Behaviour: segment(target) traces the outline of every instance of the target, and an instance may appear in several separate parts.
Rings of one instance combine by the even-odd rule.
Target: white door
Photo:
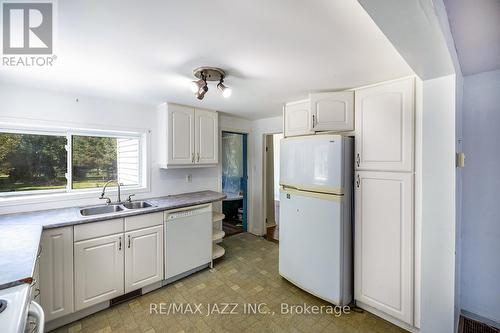
[[[210,111],[199,109],[195,109],[195,146],[196,158],[195,162],[198,164],[218,164],[218,112]]]
[[[355,203],[355,299],[409,324],[413,325],[413,179],[413,175],[409,173],[398,173],[361,171],[356,173],[355,182]]]
[[[80,310],[99,303],[116,297],[124,293],[124,237],[123,233],[76,242],[74,245],[75,277],[75,309]]]
[[[355,98],[356,143],[356,169],[361,170],[413,171],[414,137],[414,78],[409,78],[403,80],[387,83],[356,91]]]
[[[39,267],[40,283],[40,297],[41,305],[44,311],[46,322],[74,312],[73,297],[74,293],[73,282],[73,227],[62,227],[64,228],[48,229],[43,231],[41,241],[41,250]]]
[[[163,225],[147,228],[125,233],[126,248],[125,251],[125,293],[133,291],[163,279]]]
[[[310,103],[310,108],[312,116],[312,129],[315,131],[350,131],[354,130],[354,91],[343,91],[341,92],[311,93],[309,97]]]
[[[284,114],[284,133],[285,137],[311,134],[315,133],[311,130],[312,126],[311,121],[312,120],[310,111],[309,106],[309,100],[304,101],[292,103],[285,105]]]
[[[174,104],[170,104],[168,111],[168,165],[185,165],[194,163],[195,153],[194,130],[194,115],[195,113],[193,108]]]
[[[349,303],[352,297],[350,293],[345,294],[342,285],[344,280],[343,271],[343,245],[342,196],[331,195],[291,190],[280,190],[279,266],[279,273],[288,280],[303,289],[321,298],[338,305],[344,305]]]

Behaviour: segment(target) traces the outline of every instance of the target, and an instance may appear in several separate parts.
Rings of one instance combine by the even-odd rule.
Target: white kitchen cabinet
[[[75,263],[74,267],[75,279],[75,309],[78,310],[91,306],[116,297],[124,293],[124,234],[118,234],[85,240],[74,243],[74,259]]]
[[[218,118],[218,113],[215,111],[200,109],[196,109],[193,107],[169,103],[160,106],[161,115],[165,115],[161,125],[162,129],[160,135],[164,138],[160,139],[166,143],[166,149],[163,153],[161,165],[162,168],[179,168],[194,167],[213,166],[218,163],[218,143],[219,139]]]
[[[309,98],[311,116],[312,130],[316,132],[319,131],[350,131],[354,130],[354,91],[341,91],[338,92],[310,93]]]
[[[196,164],[218,164],[218,117],[216,112],[199,109],[195,109],[195,140]]]
[[[39,262],[39,267],[40,301],[45,314],[46,322],[74,312],[73,261],[73,226],[43,230],[41,241],[41,250]]]
[[[408,324],[413,325],[413,306],[414,302],[413,289],[414,260],[413,243],[413,173],[403,173],[360,171],[356,173],[355,182],[355,284],[354,291],[356,300],[381,311]]]
[[[358,90],[355,95],[356,149],[355,165],[358,170],[408,171],[413,171],[414,139],[414,78],[408,78]]]
[[[169,166],[190,164],[194,163],[195,155],[195,112],[193,108],[174,104],[170,104],[168,111],[168,160],[167,162]]]
[[[159,281],[163,280],[163,225],[141,229],[125,233],[126,246],[125,253],[125,293],[130,292]],[[162,222],[161,217],[159,222]]]
[[[310,109],[309,100],[300,101],[291,103],[287,103],[284,108],[284,137],[314,134],[314,131],[312,131],[312,119]]]

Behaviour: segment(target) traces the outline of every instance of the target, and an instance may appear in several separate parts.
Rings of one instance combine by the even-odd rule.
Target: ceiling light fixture
[[[223,84],[223,80],[221,79],[219,83],[218,82],[217,87],[221,92],[224,98],[227,98],[231,96],[232,92],[231,88],[228,87]]]
[[[207,81],[220,81],[217,85],[218,90],[221,92],[223,97],[228,98],[232,92],[230,88],[223,84],[226,73],[222,69],[214,67],[199,67],[193,70],[193,75],[199,80],[191,82],[191,90],[195,93],[196,99],[203,100],[204,96],[208,89]]]
[[[205,84],[206,86],[206,82],[201,79],[197,81],[192,81],[190,87],[193,93],[197,93]]]

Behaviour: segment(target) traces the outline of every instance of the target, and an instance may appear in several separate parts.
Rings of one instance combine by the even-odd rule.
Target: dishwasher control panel
[[[179,210],[167,211],[165,213],[165,220],[168,221],[174,219],[183,218],[197,215],[205,213],[211,212],[211,208],[210,205],[205,205],[201,206],[197,206],[187,207],[183,209]]]

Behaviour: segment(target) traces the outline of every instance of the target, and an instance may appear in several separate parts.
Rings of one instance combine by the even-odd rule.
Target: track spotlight
[[[206,85],[206,82],[202,79],[200,79],[196,81],[192,81],[190,85],[191,90],[193,93],[197,93],[202,87]]]
[[[203,99],[205,94],[208,90],[208,87],[206,83],[196,92],[195,96],[200,100],[202,100]]]
[[[223,84],[223,82],[222,78],[217,86],[217,87],[221,92],[223,97],[226,98],[230,97],[232,93],[232,92],[231,88],[228,87]]]

